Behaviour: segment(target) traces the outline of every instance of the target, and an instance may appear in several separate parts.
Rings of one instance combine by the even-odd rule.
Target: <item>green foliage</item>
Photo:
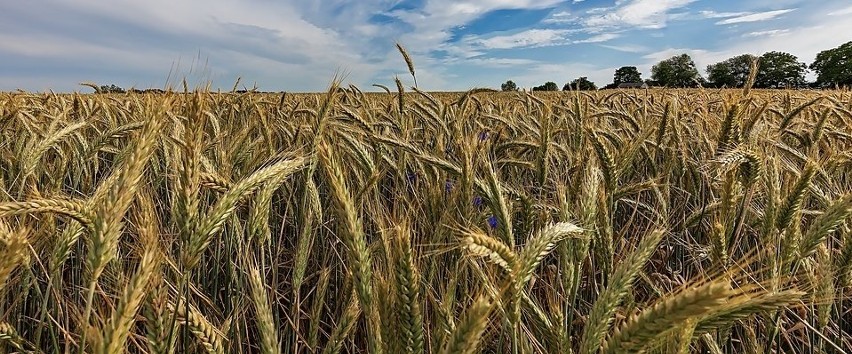
[[[501,85],[501,91],[518,91],[518,88],[516,84],[511,80],[509,80],[502,84]]]
[[[554,82],[548,82],[544,84],[543,85],[534,87],[531,91],[558,91],[558,87],[556,83]]]
[[[670,87],[692,87],[696,86],[696,82],[702,80],[697,70],[694,62],[689,55],[684,53],[662,61],[652,67],[652,79],[663,86]]]
[[[615,71],[613,82],[614,85],[617,86],[622,83],[639,83],[643,82],[641,76],[641,74],[635,66],[623,66]]]
[[[758,88],[793,88],[805,85],[805,75],[807,68],[806,64],[798,61],[797,57],[789,53],[773,51],[761,54],[759,68],[754,86]]]
[[[113,84],[111,85],[103,85],[99,87],[98,93],[125,93],[125,90],[122,88]]]
[[[733,88],[745,86],[749,76],[751,63],[758,57],[750,54],[745,54],[736,56],[715,64],[708,65],[706,71],[708,75],[708,81],[718,87],[724,86]]]
[[[597,87],[594,82],[589,81],[587,77],[580,77],[564,85],[562,89],[564,91],[576,90],[578,91],[597,90]]]
[[[817,84],[823,86],[852,86],[852,40],[835,48],[823,51],[817,54],[814,62],[810,65],[810,69],[817,73]]]

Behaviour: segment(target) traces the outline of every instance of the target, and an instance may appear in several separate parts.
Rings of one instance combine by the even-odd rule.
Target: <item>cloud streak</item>
[[[616,7],[607,9],[600,11],[605,13],[599,15],[588,17],[584,22],[586,26],[594,28],[629,27],[636,27],[646,29],[659,29],[665,27],[667,22],[671,17],[671,11],[677,9],[682,8],[694,2],[696,0],[632,0],[630,1],[620,1]]]
[[[501,36],[497,36],[489,38],[472,40],[471,44],[475,46],[490,49],[504,49],[547,46],[557,45],[570,43],[567,36],[572,32],[568,30],[538,29],[532,29],[511,35]]]
[[[749,12],[718,12],[710,10],[699,11],[699,15],[704,18],[710,18],[708,19],[719,18],[726,18],[743,16],[752,14]]]
[[[790,33],[790,29],[776,29],[774,30],[759,31],[751,32],[747,33],[742,36],[746,37],[755,37],[776,36],[785,34]]]
[[[717,25],[723,25],[743,23],[752,22],[757,22],[771,20],[788,13],[795,11],[795,9],[785,9],[781,10],[769,11],[764,12],[754,13],[738,16],[720,21],[716,22]]]
[[[603,33],[605,34],[596,35],[586,39],[580,40],[575,41],[574,43],[600,43],[609,41],[620,37],[620,35],[615,33]]]

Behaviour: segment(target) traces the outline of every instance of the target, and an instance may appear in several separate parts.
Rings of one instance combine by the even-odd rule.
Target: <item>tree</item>
[[[807,68],[806,64],[798,61],[797,57],[789,53],[773,51],[762,54],[760,58],[760,64],[754,86],[758,88],[798,87],[805,85],[805,75]]]
[[[578,90],[582,91],[587,90],[597,90],[597,86],[593,82],[589,81],[587,77],[580,77],[564,85],[562,90],[565,91],[574,90]]]
[[[712,65],[708,65],[706,70],[708,75],[708,80],[718,87],[724,86],[731,87],[741,87],[745,85],[748,79],[752,62],[758,57],[750,54],[743,54]]]
[[[694,62],[688,54],[682,54],[662,61],[652,67],[652,79],[663,86],[676,87],[694,87],[700,78]]]
[[[99,90],[96,91],[99,93],[125,93],[125,90],[122,88],[113,84],[109,85],[110,86],[104,85],[100,86]]]
[[[817,86],[852,86],[852,40],[835,48],[823,51],[817,54],[815,61],[811,64],[810,69],[817,73]]]
[[[508,80],[508,81],[502,84],[501,86],[501,90],[504,91],[518,91],[518,87],[517,86],[512,80]]]
[[[108,93],[125,93],[125,90],[122,88],[113,84],[111,85],[98,85],[94,83],[90,82],[83,82],[79,85],[86,86],[91,88],[96,92],[93,92],[97,94]]]
[[[616,87],[617,86],[622,83],[641,83],[642,81],[641,74],[635,66],[623,66],[615,71],[613,83]]]
[[[558,87],[556,83],[552,82],[548,82],[543,85],[535,87],[531,90],[536,91],[558,91]]]

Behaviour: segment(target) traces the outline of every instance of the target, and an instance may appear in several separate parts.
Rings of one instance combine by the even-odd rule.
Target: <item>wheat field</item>
[[[847,91],[669,90],[536,93],[477,91],[429,94],[397,83],[396,89],[376,95],[334,83],[325,94],[216,93],[207,91],[109,95],[8,93],[0,97],[0,351],[48,353],[786,353],[839,353],[852,346],[849,305],[852,263],[852,93]]]

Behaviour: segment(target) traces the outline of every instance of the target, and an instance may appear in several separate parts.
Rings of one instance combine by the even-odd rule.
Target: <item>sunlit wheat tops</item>
[[[41,353],[449,353],[840,353],[852,346],[852,316],[849,299],[852,282],[852,95],[848,91],[718,90],[650,89],[646,91],[494,92],[482,89],[461,93],[426,92],[405,82],[416,79],[412,53],[397,45],[408,74],[377,83],[374,93],[335,81],[324,94],[217,93],[205,91],[111,94],[0,93],[0,352]],[[761,69],[753,62],[749,83]]]

